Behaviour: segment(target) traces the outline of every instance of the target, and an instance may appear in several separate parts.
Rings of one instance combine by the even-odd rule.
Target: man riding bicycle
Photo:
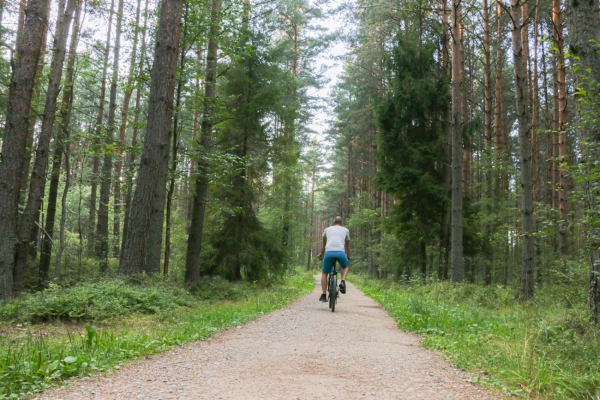
[[[319,259],[323,259],[322,266],[322,276],[321,281],[323,293],[319,300],[322,302],[327,302],[326,291],[327,293],[327,275],[332,272],[334,263],[337,259],[341,269],[342,278],[339,287],[342,294],[346,294],[346,285],[345,280],[349,270],[350,250],[350,239],[349,230],[342,226],[342,216],[336,216],[333,222],[333,225],[325,229],[323,235],[323,247]]]

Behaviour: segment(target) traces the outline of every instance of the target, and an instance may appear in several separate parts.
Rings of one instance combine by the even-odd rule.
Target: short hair
[[[341,216],[336,216],[333,221],[333,224],[336,225],[342,225],[343,221]]]

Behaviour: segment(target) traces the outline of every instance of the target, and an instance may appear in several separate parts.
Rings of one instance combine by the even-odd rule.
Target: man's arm
[[[350,251],[350,241],[351,240],[347,239],[345,241],[345,249],[347,258],[349,259],[351,258]]]
[[[320,256],[322,258],[324,257],[325,249],[327,241],[327,237],[325,236],[323,236],[322,250]]]

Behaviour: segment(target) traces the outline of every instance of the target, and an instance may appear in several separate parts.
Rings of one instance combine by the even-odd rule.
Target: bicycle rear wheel
[[[334,312],[337,298],[337,276],[333,274],[330,278],[329,283],[329,308],[331,308],[331,311]]]

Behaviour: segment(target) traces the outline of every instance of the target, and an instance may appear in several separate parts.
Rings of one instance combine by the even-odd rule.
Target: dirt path
[[[215,336],[207,341],[190,344],[174,351],[132,364],[112,376],[73,380],[68,387],[48,392],[41,399],[341,399],[500,399],[493,394],[470,383],[466,375],[449,366],[437,353],[420,348],[418,336],[401,332],[390,317],[375,302],[349,284],[348,294],[342,295],[335,313],[330,313],[326,303],[317,302],[319,290],[301,298],[289,306],[257,320]]]

